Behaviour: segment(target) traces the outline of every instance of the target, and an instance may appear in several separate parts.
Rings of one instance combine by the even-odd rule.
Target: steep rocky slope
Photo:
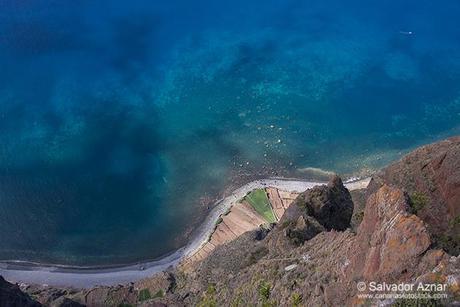
[[[387,167],[374,176],[368,189],[368,196],[385,183],[398,187],[407,192],[412,212],[422,219],[426,224],[437,246],[444,249],[454,255],[459,255],[460,249],[460,137],[454,137],[437,143],[419,148],[408,155],[401,160]]]
[[[455,300],[458,296],[460,262],[458,258],[451,256],[439,249],[431,249],[432,242],[425,223],[415,215],[411,214],[407,195],[399,188],[382,185],[367,201],[363,220],[356,234],[348,230],[341,232],[333,230],[321,232],[312,238],[299,245],[297,241],[290,244],[289,232],[283,232],[279,224],[264,241],[252,246],[246,242],[243,251],[238,249],[243,239],[233,242],[203,262],[195,272],[186,279],[185,283],[193,281],[195,292],[184,286],[187,291],[178,298],[185,298],[185,304],[191,304],[215,300],[219,304],[227,305],[239,302],[243,303],[278,305],[287,305],[299,302],[307,306],[328,305],[328,306],[365,304],[369,301],[358,297],[357,282],[412,282],[421,281],[447,283],[450,300]],[[235,258],[233,265],[222,265],[230,256]],[[253,261],[237,261],[247,258]]]
[[[0,275],[0,306],[5,307],[38,307],[42,305],[32,299],[26,294],[22,292],[18,286],[7,282]]]
[[[44,305],[63,306],[79,303],[91,306],[119,306],[124,304],[146,306],[330,306],[378,304],[404,306],[410,304],[427,304],[431,306],[455,304],[460,300],[460,259],[458,255],[460,228],[460,136],[420,148],[376,174],[367,190],[349,193],[338,177],[333,177],[328,186],[318,187],[301,194],[287,210],[277,225],[269,233],[265,230],[247,232],[233,241],[218,247],[192,270],[186,273],[176,268],[137,283],[115,287],[99,287],[82,291],[32,286],[22,288]],[[372,298],[361,296],[369,292],[357,290],[363,282],[367,287],[371,282],[402,283],[430,283],[445,284],[447,297],[435,300],[427,298],[421,300]]]

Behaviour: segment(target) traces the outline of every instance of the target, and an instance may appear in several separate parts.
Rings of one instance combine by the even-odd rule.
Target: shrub
[[[460,254],[460,239],[458,236],[454,236],[445,234],[443,234],[435,236],[435,243],[436,241],[438,247],[442,249],[451,255],[452,255],[456,256]]]
[[[457,216],[453,219],[450,221],[450,226],[452,227],[459,226],[460,224],[460,215]]]
[[[242,296],[242,295],[240,292],[233,300],[231,304],[231,307],[236,307],[245,306]]]
[[[264,307],[277,307],[277,306],[276,302],[272,301],[265,301],[264,303],[263,301],[261,306]]]
[[[204,295],[201,300],[198,304],[197,306],[200,307],[216,307],[217,305],[216,299],[215,298],[216,290],[214,286],[215,285],[208,285],[208,287]]]
[[[260,298],[264,301],[266,301],[268,300],[270,296],[271,286],[268,282],[262,281],[261,281],[259,285],[259,294]]]
[[[139,295],[138,297],[139,301],[143,301],[148,300],[152,298],[149,290],[147,289],[143,289],[139,291]]]
[[[392,306],[399,307],[423,307],[427,306],[432,307],[438,307],[445,306],[440,300],[427,298],[411,299],[405,298],[401,298],[396,300]]]
[[[291,295],[291,299],[292,305],[294,307],[296,307],[300,306],[300,305],[302,301],[302,295],[297,292],[295,292]]]
[[[357,212],[355,216],[355,219],[358,226],[362,221],[364,217],[364,211],[359,211],[361,212]]]
[[[412,213],[416,214],[421,210],[427,205],[429,200],[427,196],[424,194],[420,192],[414,192],[410,197],[410,204],[412,211]]]

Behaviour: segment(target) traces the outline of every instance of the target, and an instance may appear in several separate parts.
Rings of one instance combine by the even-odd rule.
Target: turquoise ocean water
[[[183,246],[207,212],[209,205],[227,189],[258,177],[279,176],[307,176],[302,169],[312,166],[345,174],[363,173],[386,164],[418,145],[460,133],[460,4],[457,0],[436,1],[259,1],[172,1],[122,0],[80,1],[37,0],[33,1],[0,0],[0,260],[15,259],[77,265],[121,264],[156,258]]]

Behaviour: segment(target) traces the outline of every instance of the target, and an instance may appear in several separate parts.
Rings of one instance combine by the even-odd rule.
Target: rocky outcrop
[[[297,245],[303,244],[307,240],[311,239],[321,232],[326,230],[321,224],[313,218],[309,216],[300,215],[296,221],[291,225],[290,225],[284,229],[285,236],[287,237],[292,244]]]
[[[346,229],[350,226],[350,222],[353,212],[353,204],[350,193],[344,186],[340,177],[334,176],[330,181],[327,186],[318,186],[301,194],[295,201],[294,205],[301,207],[305,210],[305,214],[314,217],[326,230],[333,230],[331,229],[342,231]]]
[[[350,274],[356,277],[361,277],[366,280],[385,280],[390,282],[411,271],[417,266],[420,256],[429,248],[431,243],[429,234],[422,220],[415,215],[409,213],[408,197],[402,190],[384,185],[375,193],[370,196],[367,202],[363,221],[359,227],[356,239],[356,244],[350,257],[351,261]]]
[[[410,199],[406,193],[398,188],[389,186],[384,184],[368,198],[363,219],[348,255],[349,263],[344,271],[345,278],[344,282],[352,286],[347,289],[342,289],[342,293],[348,293],[348,299],[341,297],[351,305],[366,304],[365,300],[357,298],[356,281],[367,282],[397,283],[403,282],[416,284],[420,282],[443,284],[447,284],[447,291],[451,301],[460,295],[459,283],[460,277],[460,259],[450,256],[442,250],[432,248],[433,241],[430,237],[427,225],[417,216],[411,213]],[[430,301],[428,304],[443,304],[447,301]]]
[[[373,177],[368,189],[368,195],[373,193],[384,184],[395,186],[408,193],[411,211],[424,221],[437,246],[454,255],[459,255],[460,249],[460,137],[454,137],[443,141],[421,147],[381,171]]]
[[[33,297],[36,298],[39,303],[45,306],[62,307],[66,306],[79,307],[84,305],[79,303],[74,300],[76,295],[80,295],[81,293],[74,289],[66,289],[37,285],[33,285],[21,284],[21,290],[28,293]]]
[[[279,226],[274,229],[268,236],[268,245],[271,250],[281,252],[286,249],[291,245],[298,246],[311,239],[321,232],[333,229],[338,230],[345,230],[350,226],[350,222],[353,212],[353,203],[349,192],[344,186],[341,180],[338,176],[334,176],[326,186],[317,186],[300,194],[287,209],[279,222]]]
[[[43,306],[37,302],[32,299],[26,294],[21,291],[18,285],[12,284],[3,279],[0,275],[0,306],[5,307],[36,307]]]
[[[323,231],[300,245],[281,244],[282,240],[289,242],[292,238],[285,235],[275,236],[278,248],[273,248],[273,234],[281,233],[282,225],[278,224],[265,240],[255,242],[252,236],[247,235],[219,248],[190,275],[182,283],[194,286],[181,288],[178,293],[182,297],[186,297],[185,304],[190,305],[213,300],[220,305],[230,305],[239,300],[246,303],[261,303],[280,305],[290,305],[300,300],[302,305],[313,306],[365,305],[371,303],[365,299],[358,297],[357,282],[400,282],[415,283],[419,281],[445,282],[448,286],[448,292],[451,300],[460,294],[460,259],[450,257],[445,251],[430,248],[432,242],[425,223],[411,212],[408,195],[399,188],[383,185],[368,198],[363,219],[355,235],[350,231]],[[293,230],[305,227],[306,222],[297,220]],[[250,257],[251,261],[238,261]],[[304,215],[300,214],[298,219],[303,219]],[[212,295],[208,290],[212,285]],[[291,214],[299,211],[292,209]]]

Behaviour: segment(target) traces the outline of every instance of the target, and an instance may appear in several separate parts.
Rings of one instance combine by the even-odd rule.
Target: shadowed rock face
[[[313,217],[327,230],[333,230],[345,231],[350,225],[351,218],[353,213],[353,204],[350,193],[344,186],[340,177],[334,176],[330,181],[327,186],[319,186],[305,192],[300,195],[295,202],[294,205],[303,208],[305,214]]]
[[[310,240],[320,232],[325,231],[324,227],[317,222],[313,217],[300,215],[295,223],[289,227],[285,228],[285,235],[293,244],[298,245],[303,244],[306,240]]]
[[[17,285],[9,283],[0,276],[0,306],[5,307],[38,307],[42,305],[37,302],[33,300],[26,294],[21,291]]]
[[[279,222],[279,226],[274,229],[269,235],[269,247],[273,249],[282,250],[288,249],[290,245],[298,246],[311,239],[323,231],[332,230],[337,230],[342,231],[347,229],[350,225],[351,218],[353,213],[353,203],[349,192],[344,186],[341,180],[338,176],[334,176],[330,181],[327,186],[317,186],[310,190],[301,193],[293,203],[287,209]]]

